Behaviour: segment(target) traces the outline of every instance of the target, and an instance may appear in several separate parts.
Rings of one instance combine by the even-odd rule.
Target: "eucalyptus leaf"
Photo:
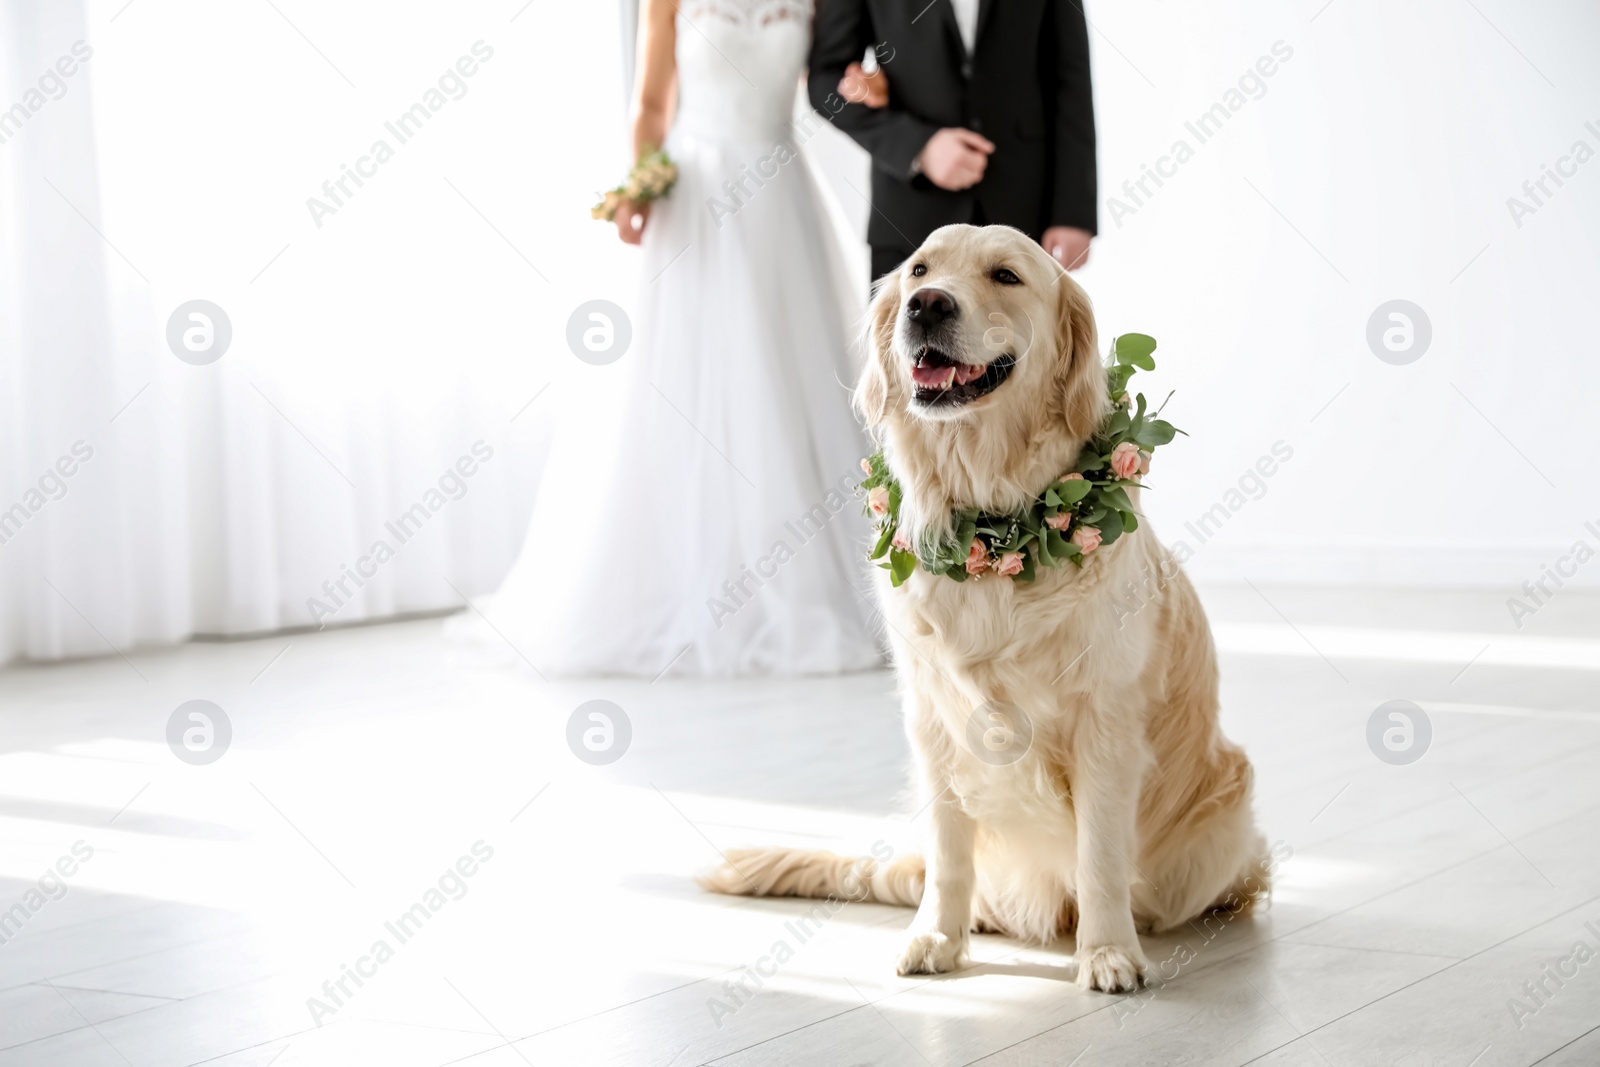
[[[1171,424],[1162,420],[1150,420],[1141,429],[1136,437],[1137,443],[1144,446],[1148,449],[1164,445],[1172,441],[1177,431]]]
[[[1108,545],[1116,541],[1123,532],[1122,512],[1114,510],[1108,510],[1096,524],[1101,532],[1101,545]]]
[[[1123,486],[1111,486],[1101,490],[1101,499],[1106,506],[1123,511],[1131,511],[1132,505]]]
[[[1153,371],[1155,366],[1152,354],[1157,346],[1155,339],[1145,334],[1132,333],[1120,335],[1114,342],[1115,357],[1118,364],[1135,366],[1146,371]]]
[[[1059,498],[1058,503],[1065,505],[1075,504],[1084,499],[1090,492],[1093,484],[1086,480],[1071,479],[1058,483],[1054,491]]]
[[[882,558],[890,546],[895,530],[893,523],[884,523],[879,536],[868,558],[876,560]]]
[[[890,551],[891,578],[893,586],[898,586],[908,578],[916,570],[917,558],[912,553],[896,548]]]

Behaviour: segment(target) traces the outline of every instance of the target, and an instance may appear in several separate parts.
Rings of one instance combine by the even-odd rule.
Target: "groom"
[[[810,61],[809,92],[812,105],[863,146],[873,158],[872,209],[868,231],[874,279],[882,276],[911,255],[933,229],[950,223],[1009,224],[1029,234],[1069,270],[1086,261],[1097,218],[1095,144],[1086,19],[1076,0],[828,0],[819,4]],[[853,67],[871,47],[888,82],[888,107],[875,108],[852,102],[871,94]]]

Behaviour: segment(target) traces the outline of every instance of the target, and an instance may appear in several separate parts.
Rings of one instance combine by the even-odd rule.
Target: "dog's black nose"
[[[957,318],[960,310],[953,297],[945,291],[934,288],[925,287],[916,291],[909,299],[906,306],[907,317],[910,321],[927,329],[935,327],[945,321]]]

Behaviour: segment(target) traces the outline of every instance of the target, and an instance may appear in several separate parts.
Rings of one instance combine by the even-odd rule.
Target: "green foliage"
[[[1113,343],[1115,363],[1119,366],[1131,365],[1147,371],[1154,371],[1155,364],[1152,354],[1157,346],[1155,339],[1147,335],[1135,333],[1119,335]]]

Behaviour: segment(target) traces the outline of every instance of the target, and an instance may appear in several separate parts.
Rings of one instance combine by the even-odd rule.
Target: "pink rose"
[[[1138,471],[1141,476],[1149,473],[1151,458],[1151,453],[1142,449],[1139,453],[1139,464]]]
[[[1009,552],[1002,555],[996,567],[997,572],[1002,575],[1011,576],[1020,573],[1023,569],[1023,557],[1021,552]]]
[[[869,458],[862,458],[860,462],[861,467],[864,473],[870,476],[873,472],[871,463]]]
[[[1056,515],[1047,517],[1045,521],[1049,527],[1058,531],[1064,531],[1070,526],[1072,519],[1072,513],[1069,511],[1064,511]]]
[[[1097,549],[1101,543],[1101,531],[1095,526],[1081,525],[1072,534],[1070,538],[1071,542],[1079,546],[1082,554],[1086,555],[1091,553]]]
[[[965,567],[968,573],[974,575],[979,574],[989,568],[988,553],[981,539],[975,538],[970,548]]]
[[[1138,472],[1140,464],[1140,451],[1136,445],[1131,442],[1122,442],[1117,445],[1110,457],[1110,463],[1113,473],[1120,479],[1130,478]]]
[[[1075,480],[1084,480],[1084,475],[1078,472],[1074,472],[1063,476],[1062,481]]]
[[[903,530],[897,529],[891,541],[893,547],[901,551],[908,552],[912,551],[911,544],[908,536]]]
[[[889,511],[889,493],[887,487],[878,486],[868,490],[867,501],[869,508],[875,515],[882,516],[887,515]]]

